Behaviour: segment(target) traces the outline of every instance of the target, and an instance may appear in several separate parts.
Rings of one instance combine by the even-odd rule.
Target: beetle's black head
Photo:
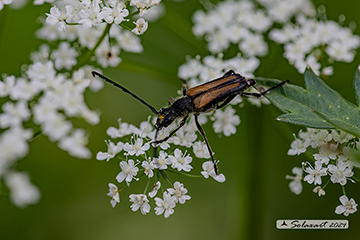
[[[160,109],[155,127],[159,130],[170,125],[178,116],[177,115],[173,109],[172,107],[167,107],[169,108],[164,108]]]
[[[257,82],[253,79],[246,79],[246,81],[249,86],[250,87],[255,85],[256,83]]]

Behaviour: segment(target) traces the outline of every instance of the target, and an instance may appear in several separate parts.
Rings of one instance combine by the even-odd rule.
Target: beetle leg
[[[171,137],[182,127],[183,127],[186,122],[186,121],[188,117],[188,115],[186,115],[182,120],[177,128],[171,132],[168,136],[161,140],[156,140],[152,143],[157,144],[167,141],[170,137]]]
[[[215,107],[215,109],[219,109],[225,106],[230,102],[237,96],[235,95],[231,96],[230,96],[224,100],[221,104]]]
[[[196,114],[194,114],[195,118],[195,122],[198,129],[201,135],[202,135],[204,139],[209,152],[213,163],[214,165],[214,170],[216,174],[217,176],[218,174],[218,170],[215,160],[213,156],[213,153],[209,144],[207,138],[205,134],[205,132],[198,121],[198,115]]]
[[[263,92],[258,91],[261,93],[253,93],[241,92],[240,95],[249,96],[261,97],[262,96],[266,94],[272,90],[290,81],[288,80],[284,80],[286,81],[283,81],[276,85],[270,88]]]

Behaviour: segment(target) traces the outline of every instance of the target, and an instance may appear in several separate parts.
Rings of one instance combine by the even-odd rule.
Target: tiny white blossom
[[[161,186],[161,185],[160,181],[157,181],[156,184],[155,183],[152,187],[152,191],[148,193],[149,197],[151,198],[155,197],[155,196],[160,188]]]
[[[50,9],[50,14],[46,13],[46,14],[48,17],[46,19],[46,23],[50,25],[58,25],[58,29],[59,31],[63,31],[66,30],[66,21],[69,21],[72,17],[73,6],[71,5],[66,5],[65,8],[65,13],[62,12],[58,7],[54,6]]]
[[[28,120],[30,116],[30,112],[28,108],[27,103],[24,101],[18,101],[17,103],[7,102],[2,105],[3,112],[0,116],[0,126],[1,128],[14,127],[21,125],[23,121],[24,121]]]
[[[192,159],[190,155],[185,155],[186,153],[183,154],[180,149],[175,149],[174,154],[175,155],[169,155],[168,157],[172,167],[177,169],[179,171],[183,170],[187,172],[191,171],[192,167],[190,164],[192,161]]]
[[[18,172],[10,172],[6,174],[4,179],[7,186],[9,187],[10,191],[10,198],[14,205],[15,205],[22,208],[28,206],[29,204],[33,204],[37,203],[40,199],[41,196],[38,188],[30,182],[30,179],[28,175],[24,173]]]
[[[113,197],[112,198],[110,201],[111,204],[113,208],[117,205],[116,204],[120,202],[120,197],[119,192],[117,186],[111,183],[108,184],[109,188],[109,193],[107,193],[107,196]]]
[[[331,158],[332,160],[336,159],[338,153],[339,153],[337,149],[338,147],[338,145],[337,144],[325,143],[326,144],[322,144],[319,149],[319,153],[317,154],[313,154],[314,158],[319,161],[320,161],[325,164],[328,164]]]
[[[315,163],[315,167],[314,169],[311,165],[304,170],[304,171],[309,174],[304,177],[304,181],[306,181],[310,184],[314,183],[316,185],[321,185],[322,182],[321,177],[327,175],[327,168],[323,168],[322,165],[323,163],[319,161],[316,161]]]
[[[139,169],[135,166],[134,162],[135,161],[131,159],[127,161],[129,162],[123,161],[120,162],[120,167],[122,171],[116,176],[116,180],[120,183],[125,180],[128,183],[130,183],[135,176],[136,176]]]
[[[147,161],[143,161],[142,163],[142,167],[145,169],[144,172],[148,177],[149,178],[153,177],[154,175],[153,168],[154,170],[155,166],[153,162],[151,161],[152,162]]]
[[[95,54],[97,62],[104,68],[108,67],[109,66],[114,67],[118,66],[121,61],[121,59],[118,55],[120,54],[120,49],[117,45],[113,44],[110,47],[108,40],[104,40],[101,45],[96,49]]]
[[[116,145],[112,142],[109,140],[107,141],[105,141],[108,147],[108,148],[107,152],[101,152],[101,151],[97,153],[96,158],[98,160],[102,160],[106,159],[106,161],[109,161],[110,159],[115,157],[118,153],[122,151],[123,147],[124,144],[122,142],[118,142]]]
[[[329,164],[328,167],[328,171],[330,172],[331,176],[330,180],[334,183],[339,183],[343,186],[346,185],[347,181],[347,177],[348,178],[352,177],[354,173],[353,173],[352,169],[348,164],[348,163],[342,161],[338,161],[337,165]]]
[[[291,149],[288,150],[287,154],[291,156],[294,155],[300,155],[302,153],[306,152],[307,147],[306,146],[305,141],[302,140],[298,138],[294,138],[296,139],[291,143]],[[310,141],[309,139],[308,141]]]
[[[91,153],[89,149],[84,146],[88,143],[88,138],[86,135],[85,131],[82,129],[77,129],[69,136],[64,137],[60,140],[59,145],[60,148],[67,151],[69,154],[78,158],[89,158],[91,157]]]
[[[213,124],[214,132],[218,133],[222,132],[225,136],[229,136],[236,133],[236,126],[240,124],[240,119],[238,115],[235,115],[236,111],[231,106],[227,106],[224,111],[223,111],[219,109],[215,112],[214,116],[216,119],[214,123]]]
[[[97,1],[92,1],[91,5],[87,8],[85,8],[81,9],[78,13],[78,15],[81,19],[78,22],[78,23],[83,25],[84,28],[90,28],[95,25],[99,24],[101,22],[101,18],[99,18],[100,9],[99,2]]]
[[[140,18],[135,22],[133,23],[137,26],[132,30],[133,33],[137,35],[141,35],[146,31],[148,27],[148,23],[145,19],[141,18]]]
[[[299,195],[302,191],[303,187],[301,182],[302,180],[303,171],[302,169],[298,167],[294,167],[292,170],[292,173],[296,175],[295,176],[291,176],[287,175],[286,178],[287,179],[289,179],[294,180],[290,182],[289,185],[290,190],[297,195]]]
[[[203,158],[207,159],[211,157],[208,149],[205,143],[201,141],[198,141],[193,144],[193,151],[196,157],[199,158]]]
[[[176,181],[173,188],[168,188],[167,191],[172,195],[176,197],[176,202],[179,202],[180,204],[184,204],[186,200],[190,200],[192,198],[189,196],[185,194],[189,191],[185,188],[184,189],[184,184],[180,183],[181,182]]]
[[[175,135],[172,139],[172,142],[176,145],[184,146],[189,147],[191,147],[192,146],[194,141],[196,140],[197,136],[194,131],[189,131],[185,132],[185,128],[182,128],[176,132],[176,137]]]
[[[174,209],[173,209],[176,205],[176,198],[175,196],[171,196],[168,192],[165,191],[163,194],[163,199],[156,197],[155,200],[157,206],[155,208],[155,213],[156,215],[160,215],[164,213],[164,217],[167,218],[172,214],[174,213]]]
[[[125,8],[124,4],[115,4],[117,5],[113,8],[108,7],[104,7],[99,15],[100,18],[105,20],[108,24],[113,24],[111,23],[119,24],[125,20],[124,17],[126,17],[129,15],[129,11]]]
[[[158,157],[154,158],[154,161],[155,167],[159,169],[160,170],[162,170],[167,169],[167,165],[172,163],[170,162],[169,162],[168,158],[168,154],[166,152],[162,151],[160,151]]]
[[[222,174],[218,174],[217,176],[214,169],[214,165],[212,161],[207,161],[202,164],[203,171],[201,171],[201,174],[206,178],[208,178],[210,176],[216,180],[216,181],[220,182],[224,182],[226,180],[224,175]]]
[[[134,155],[138,156],[146,153],[144,152],[146,151],[150,148],[150,144],[148,143],[143,144],[144,142],[143,138],[139,137],[137,137],[131,144],[126,142],[123,148],[125,152],[126,151],[128,155]]]
[[[11,92],[14,86],[16,81],[15,76],[8,76],[3,80],[5,81],[0,81],[0,97],[4,97],[8,96]]]
[[[356,213],[358,204],[356,204],[355,200],[352,198],[349,200],[347,196],[343,195],[339,197],[339,199],[342,205],[337,206],[335,210],[335,213],[338,214],[344,214],[344,216],[348,216],[350,214]]]
[[[122,137],[133,133],[132,129],[133,129],[130,124],[121,121],[121,118],[118,119],[119,127],[120,128],[110,127],[108,128],[106,132],[111,138],[120,138]]]
[[[78,55],[77,51],[73,48],[71,48],[70,43],[66,42],[61,42],[59,45],[58,49],[54,50],[51,54],[51,58],[54,60],[55,66],[56,69],[60,69],[64,68],[67,70],[71,70],[71,69],[77,62],[76,58]]]
[[[0,12],[4,7],[4,5],[9,5],[14,1],[12,0],[0,0]]]
[[[142,194],[132,194],[128,197],[130,198],[130,202],[134,202],[133,203],[131,206],[131,210],[135,212],[136,211],[139,209],[143,215],[145,215],[150,212],[150,206],[148,202],[149,202],[146,195]]]
[[[322,196],[326,194],[325,193],[324,189],[320,186],[318,186],[314,188],[313,191],[313,192],[318,194],[319,198],[320,197]]]

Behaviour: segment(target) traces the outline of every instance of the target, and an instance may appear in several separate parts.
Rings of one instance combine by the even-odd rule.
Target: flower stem
[[[79,60],[78,64],[73,68],[72,72],[78,69],[87,63],[94,54],[96,50],[100,45],[106,36],[107,35],[109,34],[110,29],[112,25],[113,24],[107,24],[107,25],[104,31],[93,48],[89,51],[87,52],[83,58]]]
[[[189,177],[197,178],[201,178],[204,176],[200,175],[195,175],[187,173],[175,171],[171,169],[167,169],[167,171],[177,174]]]

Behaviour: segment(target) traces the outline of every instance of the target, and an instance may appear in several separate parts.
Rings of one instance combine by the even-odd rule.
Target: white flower
[[[57,141],[66,136],[68,133],[72,128],[73,127],[71,122],[66,120],[66,118],[61,114],[56,112],[56,113],[50,120],[46,121],[43,122],[41,128],[42,126],[43,133],[49,137],[50,141]]]
[[[170,164],[171,164],[168,159],[168,154],[166,152],[162,151],[160,151],[158,157],[154,158],[154,163],[156,168],[160,170],[162,170],[167,169],[167,165]]]
[[[138,156],[146,153],[144,152],[146,151],[150,148],[150,144],[148,143],[143,144],[143,138],[139,137],[137,137],[133,142],[132,144],[126,143],[125,144],[123,148],[124,148],[124,151],[126,151],[128,155],[134,155]]]
[[[330,43],[325,50],[326,52],[329,56],[337,61],[352,62],[354,58],[354,53],[348,49],[348,47],[343,43],[338,41],[334,41]]]
[[[21,125],[18,127],[13,127],[7,130],[0,135],[0,171],[0,176],[3,171],[7,166],[3,164],[7,164],[16,159],[24,157],[28,153],[29,149],[28,141],[33,135],[32,131],[28,129],[23,129]],[[6,163],[1,163],[3,160]]]
[[[141,35],[146,31],[148,27],[148,23],[145,19],[141,18],[140,18],[135,22],[133,23],[137,26],[132,30],[133,33],[137,35]]]
[[[180,204],[184,204],[186,200],[190,200],[192,198],[189,196],[185,194],[189,191],[185,188],[184,189],[184,184],[181,183],[177,181],[174,184],[174,188],[168,188],[167,191],[172,195],[176,197],[176,202],[179,202]]]
[[[30,116],[30,112],[28,108],[27,103],[24,101],[18,101],[17,103],[7,102],[2,105],[3,112],[0,116],[0,126],[1,128],[14,127],[21,125],[23,121],[24,121],[28,120]]]
[[[268,48],[267,44],[264,40],[262,35],[258,34],[248,34],[244,39],[239,45],[239,49],[243,51],[245,55],[250,56],[248,57],[257,56],[265,56],[268,52]]]
[[[303,171],[302,169],[298,167],[294,167],[292,170],[292,173],[296,175],[294,176],[292,176],[286,175],[286,179],[290,179],[294,180],[290,182],[289,185],[290,190],[297,195],[299,195],[302,191],[303,187],[301,182],[302,180]]]
[[[194,131],[189,131],[185,132],[185,128],[182,128],[176,132],[176,137],[175,135],[172,139],[172,143],[176,144],[174,145],[179,145],[183,146],[190,147],[192,146],[194,141],[196,140],[197,136]]]
[[[125,180],[127,183],[131,182],[134,177],[135,176],[136,176],[139,169],[134,164],[134,160],[131,159],[127,161],[129,162],[124,161],[120,162],[120,166],[122,170],[116,177],[116,180],[120,183]]]
[[[193,151],[196,157],[199,158],[205,158],[207,159],[211,157],[208,149],[205,143],[201,141],[198,141],[193,144]]]
[[[344,216],[348,216],[348,215],[356,212],[358,204],[356,204],[355,200],[352,198],[349,200],[347,196],[344,195],[339,198],[339,199],[342,205],[337,206],[335,210],[335,213],[338,214],[344,214]]]
[[[227,106],[224,111],[223,111],[219,109],[215,112],[214,116],[216,119],[214,123],[213,124],[214,132],[216,133],[220,133],[222,132],[225,136],[229,136],[236,133],[236,126],[240,124],[240,120],[239,116],[235,115],[236,111],[231,106]]]
[[[4,97],[8,96],[11,92],[13,88],[15,85],[15,76],[7,76],[5,79],[5,81],[0,81],[0,97]]]
[[[78,23],[83,25],[84,28],[90,28],[95,25],[99,24],[101,22],[101,18],[99,18],[100,7],[98,1],[92,1],[91,5],[87,8],[85,8],[81,9],[78,13],[78,15],[81,19],[78,22]]]
[[[154,170],[155,166],[153,162],[152,161],[148,162],[150,161],[143,161],[142,163],[142,167],[145,169],[144,172],[148,177],[149,178],[153,177],[154,175],[153,168]]]
[[[62,138],[59,143],[59,147],[64,150],[65,150],[71,155],[78,158],[89,158],[91,157],[91,153],[89,149],[84,146],[88,143],[88,138],[86,135],[85,131],[82,129],[75,129],[77,130],[73,131],[72,135],[68,136]]]
[[[136,211],[140,208],[141,213],[144,215],[145,215],[150,212],[150,206],[148,202],[149,202],[146,195],[142,194],[132,194],[128,197],[130,197],[130,202],[134,202],[133,203],[131,206],[132,211]]]
[[[108,184],[109,188],[109,193],[107,193],[107,196],[113,197],[112,198],[110,201],[111,204],[113,208],[117,205],[116,204],[120,202],[120,197],[119,192],[117,186],[111,183]]]
[[[155,196],[160,188],[161,186],[161,185],[160,181],[157,181],[156,184],[155,183],[152,187],[152,191],[148,193],[149,197],[151,198],[155,197]]]
[[[318,194],[319,197],[325,195],[325,191],[324,190],[321,186],[318,186],[314,188],[313,191],[313,192]]]
[[[67,42],[61,42],[59,45],[58,49],[54,50],[51,55],[51,57],[54,61],[56,69],[60,69],[64,68],[68,70],[72,70],[71,69],[77,62],[76,58],[78,55],[77,51],[73,48],[71,48],[70,44]]]
[[[292,155],[300,155],[302,153],[306,152],[307,147],[304,143],[306,142],[300,139],[296,138],[295,139],[291,144],[291,149],[288,150],[287,154],[291,156]]]
[[[327,175],[327,168],[323,168],[322,166],[322,162],[318,161],[315,162],[315,167],[314,169],[311,165],[304,170],[304,171],[309,174],[304,177],[304,181],[306,181],[310,184],[314,183],[316,185],[321,185],[322,182],[321,177]]]
[[[110,29],[110,35],[114,37],[117,41],[120,47],[125,51],[130,52],[139,53],[143,51],[143,46],[141,45],[140,38],[129,31],[125,30],[120,30],[121,28],[116,25]]]
[[[45,88],[45,84],[39,81],[30,81],[30,82],[25,79],[22,78],[18,78],[15,85],[11,91],[10,96],[11,100],[22,100],[29,101],[34,98],[34,96],[44,89]]]
[[[190,155],[187,155],[187,156],[180,151],[182,150],[176,149],[175,148],[174,155],[170,155],[168,160],[172,165],[172,167],[177,169],[179,171],[183,170],[187,172],[189,172],[192,168],[193,167],[189,164],[192,162],[192,159]]]
[[[25,207],[30,204],[34,204],[38,202],[39,201],[41,196],[38,188],[30,182],[30,179],[28,175],[24,173],[18,172],[10,172],[6,174],[4,179],[7,186],[9,187],[10,191],[10,198],[14,205],[21,208]]]
[[[132,132],[134,125],[132,128],[128,123],[124,122],[121,121],[121,118],[118,119],[119,127],[120,128],[110,127],[108,128],[106,132],[106,134],[110,136],[112,138],[120,138],[122,137],[133,133],[133,130]]]
[[[212,161],[207,161],[202,164],[203,171],[200,173],[206,178],[208,178],[210,176],[216,180],[216,181],[220,182],[224,182],[226,180],[224,175],[222,174],[218,174],[217,176],[214,169],[214,165]]]
[[[124,9],[124,4],[115,4],[117,5],[113,8],[108,7],[104,7],[99,15],[99,18],[103,19],[109,24],[113,24],[111,23],[115,22],[115,24],[119,24],[125,20],[124,17],[126,17],[129,15],[129,11],[126,9]]]
[[[31,80],[36,81],[44,81],[44,82],[48,79],[52,79],[55,77],[56,73],[56,72],[54,68],[53,63],[52,61],[48,61],[46,62],[37,62],[29,66],[29,68],[26,73]]]
[[[121,58],[117,56],[120,54],[120,49],[117,45],[113,44],[109,47],[109,42],[108,40],[104,40],[100,46],[96,49],[95,54],[97,62],[104,68],[109,67],[107,66],[116,67],[121,62]]]
[[[330,159],[334,160],[339,152],[337,151],[338,146],[337,144],[325,143],[321,145],[319,149],[319,153],[317,154],[313,154],[314,158],[319,161],[320,161],[325,164],[328,164],[330,160]]]
[[[46,19],[46,23],[53,26],[54,25],[58,25],[58,29],[59,31],[63,31],[66,30],[66,22],[70,21],[70,20],[72,17],[73,6],[71,5],[66,5],[65,8],[66,13],[63,13],[58,7],[54,6],[50,9],[50,14],[46,13],[46,14],[48,17]]]
[[[109,140],[104,142],[107,144],[108,148],[107,152],[101,152],[101,151],[97,153],[96,158],[98,160],[102,160],[106,159],[106,161],[109,161],[110,159],[115,157],[118,153],[122,151],[123,147],[124,144],[122,142],[118,142],[116,145],[112,142]]]
[[[12,0],[0,0],[0,12],[4,7],[4,5],[8,5],[12,3],[14,1]]]
[[[155,200],[157,206],[155,208],[155,213],[156,215],[160,215],[163,213],[164,213],[164,217],[167,218],[172,214],[174,213],[174,209],[173,209],[176,205],[176,197],[171,195],[165,191],[163,194],[163,199],[156,197]]]
[[[338,161],[337,165],[329,164],[328,166],[328,170],[331,174],[331,178],[330,178],[333,183],[340,183],[343,187],[347,182],[347,178],[348,178],[352,177],[354,173],[353,173],[352,169],[348,164],[348,163],[342,161]]]

